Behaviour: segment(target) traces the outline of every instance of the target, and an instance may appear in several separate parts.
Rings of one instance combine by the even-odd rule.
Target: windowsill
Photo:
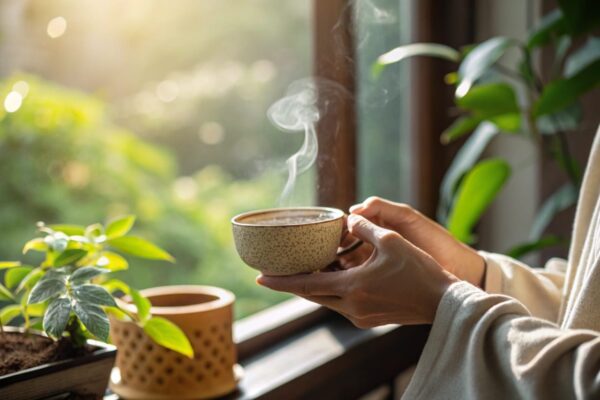
[[[302,299],[294,299],[237,322],[234,330],[239,349],[240,363],[245,371],[237,392],[226,398],[231,399],[304,398],[355,398],[381,385],[391,382],[400,372],[416,363],[427,338],[429,326],[387,326],[366,330],[356,328],[341,316]]]

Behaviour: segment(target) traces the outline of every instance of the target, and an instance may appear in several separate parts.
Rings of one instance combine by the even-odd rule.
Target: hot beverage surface
[[[312,223],[319,222],[327,220],[332,219],[332,216],[328,214],[322,214],[318,215],[310,215],[294,216],[288,215],[272,216],[262,219],[253,222],[263,225],[273,226],[290,225],[299,225]]]

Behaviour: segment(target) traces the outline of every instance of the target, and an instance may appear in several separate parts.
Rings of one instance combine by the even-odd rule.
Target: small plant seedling
[[[42,330],[54,340],[67,336],[75,346],[82,346],[88,338],[95,338],[107,343],[109,339],[110,323],[107,313],[117,318],[136,322],[158,344],[192,358],[193,350],[188,339],[178,326],[161,317],[153,317],[150,312],[151,302],[134,289],[130,288],[124,281],[108,277],[111,272],[128,269],[129,263],[120,253],[151,259],[174,261],[171,255],[156,245],[142,238],[128,235],[135,222],[135,217],[131,215],[114,220],[105,226],[95,223],[86,227],[74,225],[47,225],[38,222],[38,231],[43,235],[27,242],[23,249],[23,254],[33,251],[44,253],[44,259],[39,266],[24,265],[17,261],[0,262],[0,269],[6,269],[4,284],[0,283],[0,299],[11,303],[0,310],[0,329],[21,315],[25,330],[36,329]],[[137,313],[133,314],[118,306],[116,292],[130,296],[137,309]]]

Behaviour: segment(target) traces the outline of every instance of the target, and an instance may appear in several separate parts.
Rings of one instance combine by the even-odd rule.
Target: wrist
[[[432,299],[433,304],[430,310],[432,311],[428,317],[428,323],[433,323],[436,314],[442,299],[452,284],[456,283],[461,281],[457,277],[450,273],[444,271],[442,278],[436,287],[433,294]]]

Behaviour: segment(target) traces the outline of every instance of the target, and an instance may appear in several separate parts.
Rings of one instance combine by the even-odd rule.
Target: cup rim
[[[279,228],[315,225],[332,222],[344,217],[344,212],[339,209],[331,207],[323,207],[315,206],[313,207],[283,207],[255,210],[239,214],[235,216],[231,219],[231,224],[238,226],[267,228]],[[323,211],[335,214],[330,218],[313,222],[278,225],[269,225],[257,223],[246,223],[239,221],[242,219],[251,216],[269,213],[287,211],[296,211]]]

